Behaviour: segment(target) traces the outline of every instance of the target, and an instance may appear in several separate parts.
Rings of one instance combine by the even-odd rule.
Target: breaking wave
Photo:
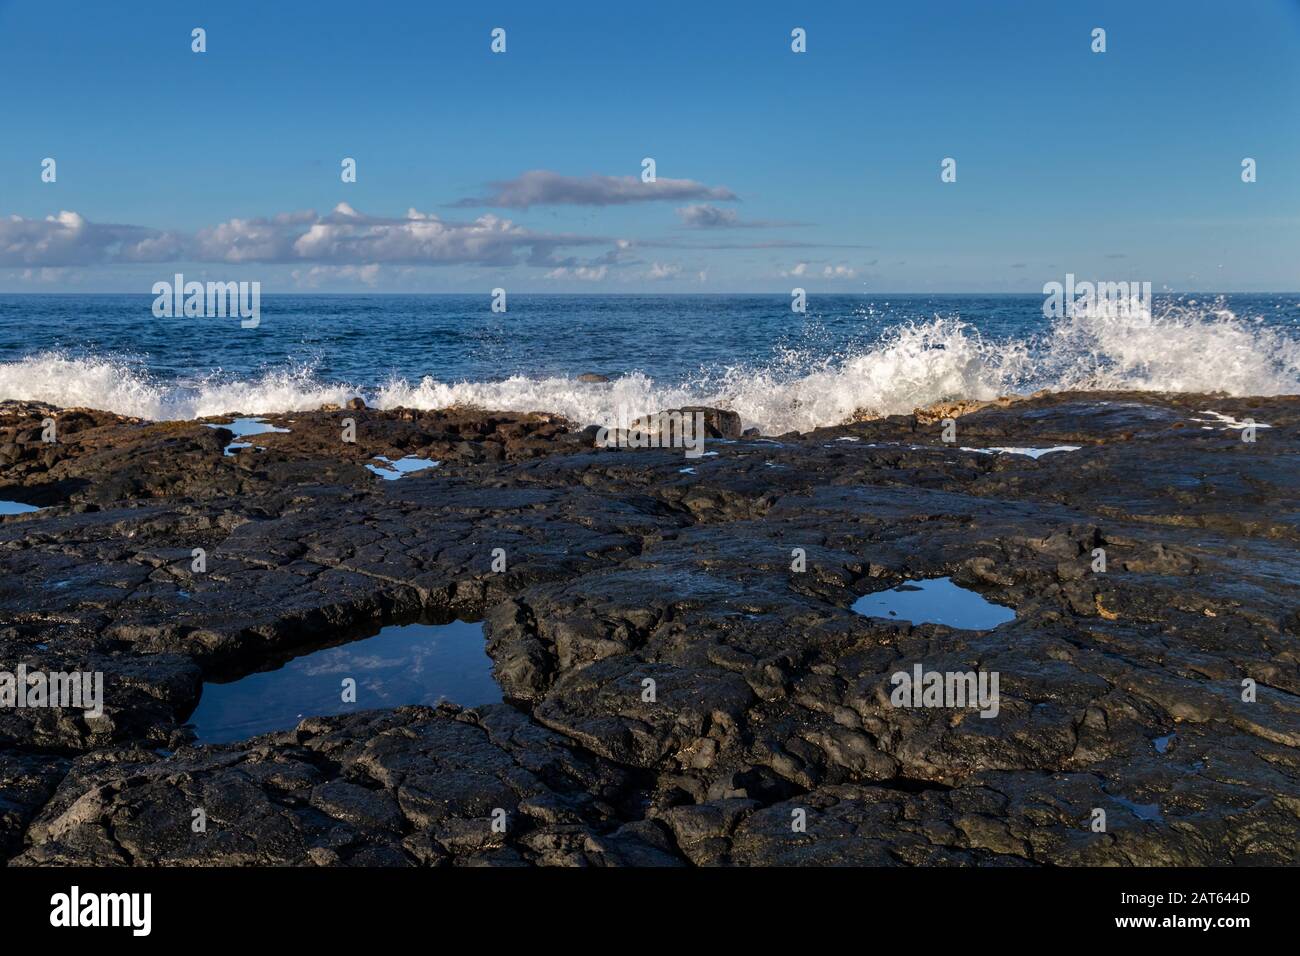
[[[89,407],[152,420],[185,420],[241,411],[260,413],[314,409],[327,402],[340,403],[361,393],[354,386],[317,382],[309,368],[269,372],[253,379],[224,379],[216,373],[185,384],[161,381],[133,362],[108,357],[73,357],[61,352],[42,352],[14,362],[0,363],[0,398],[43,402],[62,407]]]
[[[310,367],[270,371],[255,377],[231,378],[214,373],[186,382],[162,381],[136,363],[105,357],[74,357],[60,352],[44,352],[0,365],[0,398],[35,400],[65,407],[92,407],[149,419],[186,419],[236,412],[256,414],[312,409],[359,395],[378,408],[403,406],[429,409],[468,404],[498,410],[552,412],[583,423],[618,425],[619,419],[692,403],[736,410],[746,424],[770,434],[841,423],[856,415],[902,414],[935,402],[962,399],[985,400],[1040,390],[1129,390],[1267,395],[1300,393],[1300,341],[1294,331],[1243,319],[1224,309],[1170,305],[1156,313],[1095,311],[1057,321],[1047,332],[1023,338],[990,339],[957,317],[897,325],[873,344],[834,355],[792,354],[766,368],[738,364],[683,382],[661,382],[639,371],[607,382],[582,382],[576,378],[516,376],[497,381],[447,382],[427,376],[417,381],[392,377],[372,383],[322,383]]]

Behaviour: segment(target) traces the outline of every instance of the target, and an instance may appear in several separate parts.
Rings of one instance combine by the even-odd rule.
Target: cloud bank
[[[91,223],[76,212],[65,211],[40,221],[14,216],[0,221],[0,267],[49,267],[136,262],[196,262],[331,265],[366,264],[509,266],[521,264],[552,267],[573,264],[556,256],[559,249],[600,244],[618,245],[607,237],[539,233],[489,213],[467,223],[449,222],[411,208],[401,219],[367,216],[343,202],[325,216],[312,211],[285,213],[266,218],[232,219],[188,236],[137,227]]]
[[[0,220],[0,267],[47,267],[80,266],[114,263],[141,263],[173,261],[184,246],[184,240],[177,235],[139,226],[92,223],[76,212],[62,211],[56,216],[48,216],[44,219],[26,219],[16,215]]]

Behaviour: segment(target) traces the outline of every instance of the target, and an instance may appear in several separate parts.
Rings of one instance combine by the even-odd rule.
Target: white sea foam
[[[1126,389],[1179,392],[1222,392],[1232,395],[1274,395],[1300,392],[1300,340],[1291,332],[1241,318],[1223,308],[1169,305],[1153,313],[1144,310],[1132,315],[1098,311],[1057,323],[1037,348],[1043,363],[1044,381],[1040,387],[1091,389]]]
[[[714,405],[737,411],[744,422],[772,434],[841,423],[858,413],[873,415],[905,414],[934,402],[959,399],[988,400],[1001,395],[1051,389],[1221,392],[1232,395],[1300,394],[1300,340],[1284,331],[1241,320],[1227,311],[1178,307],[1153,315],[1097,312],[1059,320],[1047,335],[1011,341],[991,341],[960,320],[948,318],[899,326],[874,346],[845,355],[798,361],[787,359],[770,368],[733,367],[704,381],[666,386],[638,373],[607,383],[586,383],[567,378],[513,378],[497,382],[392,381],[376,395],[380,407],[411,406],[431,408],[463,403],[501,409],[552,411],[583,422],[612,426],[615,411],[623,407],[646,413],[688,404]]]
[[[1043,335],[1007,341],[990,340],[959,319],[947,317],[897,326],[876,344],[839,355],[792,354],[766,368],[737,365],[688,382],[663,382],[639,372],[607,382],[580,382],[576,378],[516,376],[497,381],[449,382],[427,376],[415,382],[394,377],[375,387],[320,382],[306,367],[233,379],[216,374],[181,384],[162,383],[134,364],[107,358],[75,358],[51,351],[0,365],[0,398],[38,400],[61,406],[88,406],[151,419],[184,419],[238,412],[257,414],[311,409],[360,395],[377,407],[439,408],[468,404],[499,410],[552,412],[583,423],[616,426],[619,410],[642,414],[694,403],[738,411],[744,423],[770,434],[842,423],[856,413],[875,415],[902,414],[937,401],[992,398],[1042,389],[1122,389],[1264,395],[1300,393],[1300,342],[1295,333],[1242,319],[1223,309],[1171,306],[1155,314],[1094,313],[1062,319]]]
[[[746,425],[755,425],[770,433],[809,429],[842,422],[860,410],[880,415],[909,412],[915,407],[949,397],[991,399],[1005,393],[1029,361],[1023,344],[994,344],[983,339],[968,326],[954,319],[937,319],[929,323],[899,327],[874,348],[844,357],[829,356],[799,363],[788,359],[769,369],[736,366],[697,382],[664,385],[639,372],[605,383],[588,383],[565,377],[547,378],[513,377],[503,381],[446,383],[427,377],[415,384],[400,379],[388,382],[376,396],[377,406],[435,408],[462,404],[509,410],[539,410],[557,413],[578,421],[615,428],[618,409],[627,409],[638,415],[686,405],[710,405],[736,410]]]
[[[181,420],[242,412],[257,414],[314,409],[327,402],[341,403],[360,393],[353,386],[319,383],[308,368],[273,371],[250,379],[226,379],[214,374],[188,384],[161,383],[134,363],[104,357],[76,358],[57,352],[43,352],[15,362],[0,363],[0,399],[16,399],[45,402],[62,407],[89,407],[152,420]]]

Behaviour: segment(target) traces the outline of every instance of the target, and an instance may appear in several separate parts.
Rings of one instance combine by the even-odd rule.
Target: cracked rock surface
[[[43,509],[0,519],[0,672],[102,672],[104,712],[0,706],[0,852],[10,865],[1138,865],[1297,864],[1300,851],[1300,399],[1068,392],[978,407],[956,418],[956,442],[946,443],[934,412],[878,419],[773,439],[742,435],[732,416],[711,412],[705,456],[686,460],[681,449],[594,449],[594,432],[542,414],[354,408],[262,416],[282,431],[236,440],[221,422],[148,423],[98,411],[0,403],[0,498]],[[200,745],[186,723],[210,677],[254,672],[296,653],[434,613],[482,620],[503,705],[411,707],[305,719],[297,728],[230,744]],[[859,595],[942,576],[1016,612],[1014,620],[984,631],[861,616],[850,608]],[[927,671],[997,673],[999,708],[894,706],[890,676],[919,664]],[[378,456],[431,458],[441,465],[388,481],[366,469]],[[1080,446],[1039,457],[988,450]],[[1251,436],[1207,411],[1260,425]],[[58,443],[42,442],[43,419],[56,419]]]

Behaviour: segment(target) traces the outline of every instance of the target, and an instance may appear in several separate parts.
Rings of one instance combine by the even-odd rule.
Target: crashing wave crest
[[[901,414],[938,401],[981,400],[1038,390],[1133,390],[1268,395],[1300,393],[1300,341],[1290,332],[1241,319],[1225,309],[1174,305],[1153,314],[1095,311],[1057,321],[1047,333],[1021,339],[992,340],[955,317],[899,324],[874,345],[838,355],[806,356],[760,368],[734,365],[692,382],[664,383],[638,372],[607,382],[582,382],[574,378],[517,376],[498,381],[446,382],[427,376],[416,382],[394,377],[376,386],[318,381],[309,367],[272,371],[253,378],[225,378],[216,374],[182,383],[163,382],[131,363],[107,357],[75,357],[47,351],[0,365],[0,398],[35,400],[65,407],[84,406],[155,420],[196,418],[236,411],[257,414],[312,409],[359,395],[378,408],[403,406],[430,409],[466,404],[499,410],[552,412],[583,423],[618,425],[620,415],[637,415],[693,403],[738,411],[744,423],[772,434],[841,423],[855,415]]]

